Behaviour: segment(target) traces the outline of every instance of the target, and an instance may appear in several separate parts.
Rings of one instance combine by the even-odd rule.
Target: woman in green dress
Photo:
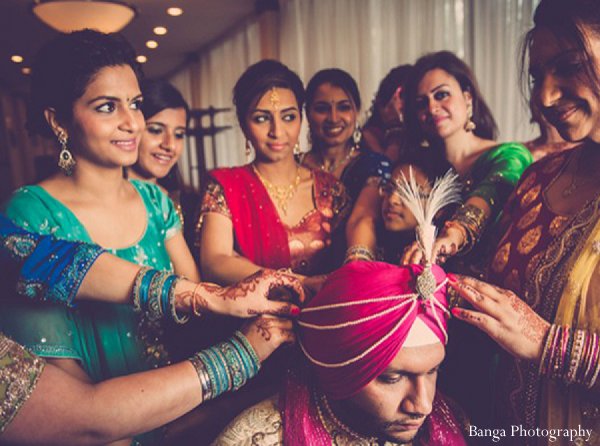
[[[138,264],[174,272],[195,281],[199,280],[197,269],[181,233],[180,223],[172,202],[156,185],[123,179],[123,168],[135,163],[140,139],[145,123],[140,108],[142,100],[139,84],[141,75],[132,47],[119,36],[86,30],[57,37],[43,47],[36,58],[32,80],[31,103],[28,112],[28,127],[35,134],[57,138],[61,148],[59,159],[60,172],[38,184],[18,189],[5,206],[6,215],[17,224],[31,231],[69,240],[94,242],[120,257]],[[25,303],[14,300],[3,302],[0,317],[0,330],[57,366],[82,380],[96,381],[140,371],[163,364],[168,360],[160,342],[160,327],[138,316],[130,307],[103,303],[86,303],[70,309],[48,303]]]
[[[449,270],[468,270],[481,264],[483,242],[476,247],[485,230],[497,217],[524,170],[532,163],[532,155],[521,143],[499,143],[495,140],[497,131],[495,121],[479,90],[475,77],[468,66],[452,52],[441,51],[423,56],[415,64],[412,78],[406,87],[407,103],[407,127],[411,133],[412,147],[420,147],[420,152],[440,175],[452,167],[462,179],[464,203],[447,223],[439,235],[434,248],[434,259],[427,260],[442,262],[458,253],[463,254],[476,248],[460,265],[448,265]],[[423,255],[417,245],[413,243],[402,257],[404,263],[420,263]]]

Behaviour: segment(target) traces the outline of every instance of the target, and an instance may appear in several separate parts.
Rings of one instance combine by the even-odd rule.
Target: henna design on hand
[[[548,328],[549,324],[543,319],[530,307],[513,293],[509,292],[504,294],[509,298],[509,302],[514,311],[518,314],[518,325],[523,335],[527,339],[532,342],[539,344],[542,344]]]
[[[268,319],[258,319],[255,324],[256,324],[256,329],[261,336],[267,341],[270,341],[272,336],[271,331],[272,326],[272,322]]]

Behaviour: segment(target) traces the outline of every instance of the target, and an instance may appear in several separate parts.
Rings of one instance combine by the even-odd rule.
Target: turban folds
[[[447,311],[446,290],[447,281],[445,272],[436,265],[431,266],[435,284],[428,296],[420,296],[417,292],[417,278],[424,268],[420,264],[401,267],[379,262],[352,262],[331,274],[321,290],[302,311],[298,321],[300,326],[299,341],[304,354],[311,362],[322,390],[332,399],[344,399],[352,396],[383,372],[395,357],[403,345],[416,346],[440,342],[445,345],[447,341],[446,326]]]

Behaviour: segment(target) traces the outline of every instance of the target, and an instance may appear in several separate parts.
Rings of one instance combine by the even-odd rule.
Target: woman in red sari
[[[342,184],[330,174],[299,165],[294,158],[299,149],[298,138],[301,126],[304,89],[301,81],[296,74],[278,61],[264,60],[250,67],[239,79],[234,89],[234,101],[239,122],[247,141],[247,152],[255,151],[255,160],[251,163],[240,167],[211,170],[202,205],[197,235],[199,240],[202,271],[206,278],[220,284],[233,283],[263,268],[291,268],[308,288],[318,288],[319,279],[309,277],[326,271],[327,249],[331,243],[331,234],[345,209],[346,195]]]

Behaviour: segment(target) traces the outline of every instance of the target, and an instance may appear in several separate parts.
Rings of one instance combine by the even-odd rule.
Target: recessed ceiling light
[[[183,9],[178,7],[171,7],[167,9],[167,14],[171,16],[179,16],[183,14]]]
[[[154,49],[158,47],[158,42],[157,42],[154,40],[149,40],[146,42],[146,46],[151,49]]]
[[[29,75],[31,72],[31,68],[29,67],[23,67],[21,70],[22,74],[27,75]]]
[[[12,55],[11,57],[11,61],[15,63],[22,63],[24,59],[21,55]]]
[[[163,26],[158,26],[153,29],[154,34],[159,35],[163,35],[167,34],[167,28]]]
[[[136,57],[136,61],[139,63],[146,63],[147,61],[147,57],[144,55],[139,55]]]

